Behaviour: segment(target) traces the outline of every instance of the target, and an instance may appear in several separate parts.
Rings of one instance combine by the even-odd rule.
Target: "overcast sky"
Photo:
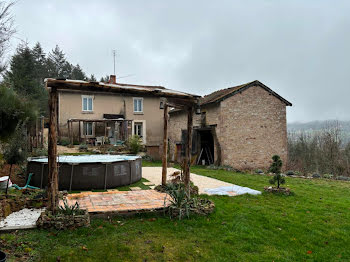
[[[102,76],[113,73],[113,61],[112,50],[116,49],[117,53],[116,76],[134,75],[118,80],[122,82],[155,85],[162,85],[168,88],[204,95],[216,90],[233,86],[255,80],[259,80],[293,103],[293,107],[289,107],[287,115],[288,122],[332,119],[350,120],[349,108],[350,88],[350,1],[294,0],[281,0],[203,1],[157,1],[73,0],[30,1],[19,0],[13,10],[18,33],[16,37],[27,40],[31,46],[38,40],[47,52],[57,44],[64,50],[69,61],[73,63],[79,63],[87,74],[94,74],[98,79]],[[19,39],[14,39],[12,50],[18,43]]]

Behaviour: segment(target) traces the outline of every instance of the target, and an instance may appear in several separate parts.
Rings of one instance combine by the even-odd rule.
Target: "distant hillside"
[[[350,121],[327,120],[326,120],[324,121],[314,121],[302,123],[299,122],[289,123],[287,125],[288,132],[294,132],[296,133],[303,132],[311,134],[316,131],[320,131],[324,129],[335,127],[338,125],[341,131],[343,141],[346,142],[350,141]]]

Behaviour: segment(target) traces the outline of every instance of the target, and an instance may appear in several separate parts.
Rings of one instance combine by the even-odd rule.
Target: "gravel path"
[[[229,183],[216,179],[212,178],[191,173],[190,176],[191,180],[199,189],[199,194],[218,195],[228,195],[233,196],[247,193],[252,194],[259,194],[262,192],[243,187],[242,187]],[[157,185],[161,184],[162,167],[142,167],[142,177]],[[167,168],[167,179],[170,179],[170,175],[176,171],[180,170],[173,168]]]

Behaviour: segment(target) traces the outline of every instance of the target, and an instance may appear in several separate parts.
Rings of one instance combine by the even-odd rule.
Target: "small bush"
[[[291,176],[295,175],[294,171],[290,170],[286,172],[286,174],[287,176]]]
[[[333,175],[331,174],[325,174],[324,173],[323,178],[328,179],[332,179],[333,177]]]
[[[269,169],[269,171],[275,174],[275,175],[269,180],[270,184],[275,184],[277,181],[277,188],[280,188],[280,184],[284,184],[285,182],[285,180],[281,173],[282,163],[282,161],[278,155],[275,155],[271,158],[273,159],[273,163],[271,165]]]
[[[127,143],[128,149],[132,154],[136,154],[139,153],[142,147],[142,141],[139,136],[135,135],[130,137]]]
[[[59,212],[65,215],[71,215],[69,216],[79,215],[83,215],[85,212],[85,210],[80,209],[78,202],[71,206],[68,204],[66,199],[64,199],[63,202],[64,205],[63,206],[59,206]]]
[[[71,143],[70,142],[69,138],[65,137],[61,137],[60,141],[59,139],[59,144],[63,146],[67,146]]]
[[[142,155],[142,160],[153,162],[154,161],[153,157],[152,157],[148,155],[144,155],[143,157]]]
[[[42,148],[42,149],[37,148],[33,150],[30,154],[32,157],[47,156],[48,156],[48,150],[46,148]]]
[[[88,150],[88,146],[85,144],[80,144],[79,147],[79,151],[87,151]]]

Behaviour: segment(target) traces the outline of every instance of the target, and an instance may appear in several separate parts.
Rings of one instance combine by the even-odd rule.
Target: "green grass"
[[[91,228],[81,228],[76,230],[59,231],[32,230],[0,235],[4,249],[12,249],[17,255],[30,254],[34,261],[56,261],[58,256],[63,261],[294,261],[350,261],[350,182],[323,180],[308,180],[293,178],[286,178],[286,185],[294,191],[294,196],[284,196],[264,193],[258,196],[244,195],[235,197],[219,196],[209,196],[216,204],[216,211],[208,217],[194,217],[180,221],[170,219],[161,215],[145,215],[128,218],[117,218],[110,221],[93,220]],[[269,176],[244,174],[218,170],[210,170],[200,167],[192,167],[191,172],[260,190],[268,184]]]

